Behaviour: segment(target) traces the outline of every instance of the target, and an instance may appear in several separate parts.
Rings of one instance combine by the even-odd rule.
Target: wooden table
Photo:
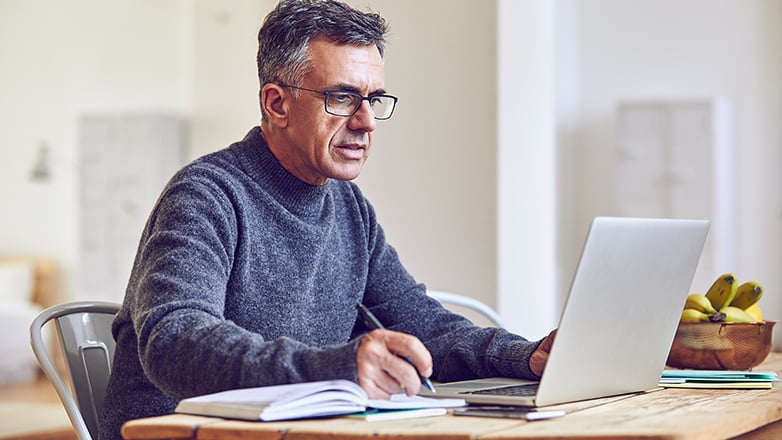
[[[482,439],[629,439],[648,439],[669,440],[678,439],[707,440],[732,438],[751,439],[782,439],[782,384],[769,390],[661,389],[633,395],[599,399],[550,407],[567,410],[568,415],[562,418],[533,422],[505,419],[447,416],[380,422],[370,422],[349,418],[279,422],[250,422],[184,415],[172,415],[135,420],[125,424],[122,433],[126,440],[167,438],[205,440],[216,439],[304,440],[385,438],[398,440],[413,439],[463,440]],[[782,353],[773,353],[756,370],[782,371]]]

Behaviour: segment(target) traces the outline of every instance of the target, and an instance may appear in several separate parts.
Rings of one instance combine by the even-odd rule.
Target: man
[[[118,438],[121,424],[130,419],[171,413],[181,398],[235,388],[340,378],[355,381],[373,398],[384,398],[401,390],[413,395],[420,390],[420,375],[443,381],[498,375],[535,378],[541,374],[552,338],[534,343],[500,329],[480,328],[441,307],[404,269],[376,219],[373,208],[354,183],[370,153],[377,121],[391,117],[397,99],[384,91],[383,53],[386,24],[379,15],[364,13],[332,0],[284,0],[268,15],[260,31],[258,58],[262,122],[241,141],[192,163],[176,174],[164,189],[143,232],[122,308],[112,326],[117,345],[101,429],[101,438]],[[357,305],[364,303],[389,329],[368,331],[357,318]],[[401,359],[397,355],[408,356],[418,370]]]

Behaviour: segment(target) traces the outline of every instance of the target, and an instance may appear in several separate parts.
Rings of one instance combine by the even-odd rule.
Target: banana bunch
[[[763,295],[763,288],[757,281],[750,281],[739,285],[735,276],[729,272],[719,276],[705,294],[695,293],[688,295],[680,321],[685,322],[759,322],[763,320],[762,313],[757,303]]]

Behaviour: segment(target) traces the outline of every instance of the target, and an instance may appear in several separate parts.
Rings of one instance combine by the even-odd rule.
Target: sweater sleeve
[[[433,356],[434,370],[433,379],[440,381],[449,381],[496,376],[515,377],[530,379],[539,378],[529,369],[529,357],[542,341],[532,341],[498,328],[484,328],[473,325],[468,319],[447,310],[436,300],[426,295],[426,286],[418,284],[402,265],[395,249],[386,242],[382,227],[374,221],[374,212],[367,202],[367,214],[370,226],[368,237],[370,252],[370,270],[365,298],[365,302],[387,328],[414,335],[421,340]]]
[[[354,340],[344,344],[324,347],[312,347],[291,338],[281,337],[267,340],[261,335],[241,327],[223,315],[230,274],[236,268],[233,262],[233,251],[239,238],[235,213],[226,193],[215,189],[212,183],[191,179],[169,185],[147,225],[130,281],[126,300],[137,339],[139,359],[146,376],[157,387],[175,398],[179,398],[233,388],[338,378],[356,381],[355,354],[358,342]],[[256,311],[259,317],[263,317],[263,311]]]

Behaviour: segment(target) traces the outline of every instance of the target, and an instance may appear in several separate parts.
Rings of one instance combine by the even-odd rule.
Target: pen
[[[372,329],[386,329],[383,325],[371,312],[367,307],[362,304],[358,304],[358,310],[365,324]],[[429,378],[423,376],[418,373],[422,384],[428,388],[431,392],[435,393],[436,391],[432,383]],[[397,356],[404,360],[412,366],[418,371],[415,365],[409,357],[399,355]]]

